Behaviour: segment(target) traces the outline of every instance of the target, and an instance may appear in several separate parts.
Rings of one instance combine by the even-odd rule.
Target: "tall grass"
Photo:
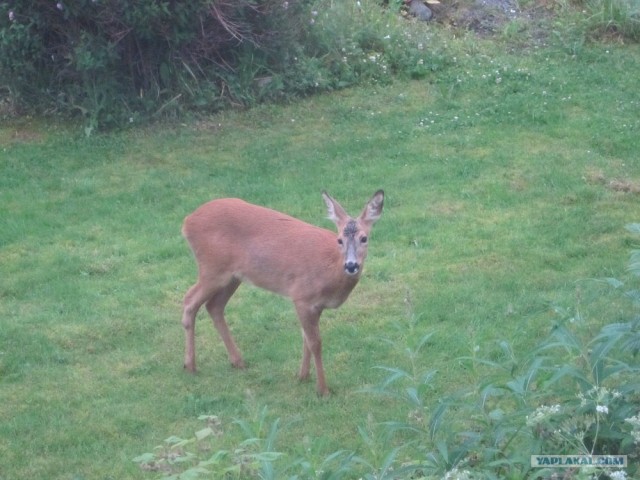
[[[640,38],[640,2],[637,0],[591,0],[586,3],[590,15],[587,22],[590,27],[595,33],[603,35],[613,35],[618,36],[623,39],[629,39],[637,42]]]

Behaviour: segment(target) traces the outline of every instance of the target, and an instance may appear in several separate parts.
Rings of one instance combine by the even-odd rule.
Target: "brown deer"
[[[186,344],[184,366],[188,371],[196,371],[194,337],[196,315],[201,306],[205,305],[226,347],[231,364],[235,367],[244,368],[244,361],[231,335],[224,317],[225,306],[242,281],[246,281],[262,288],[290,298],[294,305],[302,328],[303,352],[299,377],[302,381],[309,377],[311,354],[314,360],[317,378],[317,390],[320,395],[328,395],[322,361],[319,322],[322,311],[326,308],[337,308],[345,301],[359,280],[366,255],[370,228],[382,215],[384,192],[380,190],[373,195],[358,218],[352,218],[326,191],[322,194],[328,210],[328,216],[337,226],[338,234],[309,224],[279,212],[231,198],[213,200],[201,206],[185,219],[182,231],[194,254],[198,267],[198,280],[185,295],[182,321],[186,335]]]

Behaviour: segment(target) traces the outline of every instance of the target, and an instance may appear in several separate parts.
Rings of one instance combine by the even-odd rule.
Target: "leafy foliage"
[[[220,100],[220,80],[226,71],[236,68],[232,58],[233,51],[240,45],[247,44],[267,49],[268,38],[275,33],[267,29],[271,18],[282,4],[274,1],[253,2],[249,0],[233,1],[226,0],[183,2],[147,0],[134,2],[125,0],[68,2],[32,1],[0,2],[0,36],[1,78],[10,85],[12,95],[26,107],[37,107],[66,112],[78,111],[89,120],[89,125],[112,124],[124,117],[135,118],[136,114],[167,112],[181,100],[182,104],[215,107]],[[283,22],[282,12],[278,12],[279,20]]]
[[[79,114],[84,118],[88,135],[96,128],[120,125],[146,117],[182,113],[189,110],[213,111],[229,105],[249,105],[259,101],[279,99],[347,86],[369,79],[386,78],[414,63],[416,53],[423,56],[402,33],[398,17],[375,2],[324,2],[264,0],[200,0],[195,2],[106,0],[64,2],[15,0],[11,2],[0,2],[0,84],[6,85],[14,102],[25,109]]]
[[[13,0],[0,3],[0,83],[17,109],[46,113],[76,114],[84,118],[86,133],[90,134],[97,128],[120,126],[149,118],[177,116],[192,111],[209,112],[230,106],[244,106],[266,101],[281,100],[366,82],[387,83],[395,76],[423,78],[451,61],[429,42],[433,35],[429,28],[421,28],[399,15],[403,2],[367,0],[356,2],[335,2],[324,0],[200,0],[189,2],[146,0],[84,0],[76,2],[45,0]],[[580,49],[590,32],[600,34],[612,32],[625,38],[637,39],[640,22],[636,1],[603,0],[589,3],[580,15],[567,3],[563,20],[557,21],[553,32],[572,50]]]
[[[237,420],[233,422],[242,432],[245,439],[232,451],[218,449],[216,439],[224,434],[223,422],[216,416],[204,415],[199,418],[207,425],[188,439],[171,436],[151,452],[140,455],[133,459],[143,470],[161,473],[162,477],[167,480],[206,478],[258,478],[266,480],[309,478],[316,478],[324,480],[335,480],[346,478],[354,472],[354,467],[362,461],[354,455],[340,450],[327,456],[318,466],[305,459],[288,459],[283,452],[276,451],[276,442],[280,427],[280,419],[272,420],[264,406],[252,420]]]

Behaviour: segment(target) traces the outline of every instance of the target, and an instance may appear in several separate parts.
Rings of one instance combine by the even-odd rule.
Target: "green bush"
[[[247,105],[266,100],[279,100],[371,80],[385,82],[395,73],[406,71],[421,76],[437,63],[429,62],[419,44],[425,44],[409,37],[397,12],[384,8],[376,1],[353,2],[256,0],[200,0],[189,2],[150,0],[89,0],[66,2],[16,0],[11,2],[0,2],[0,84],[7,89],[14,104],[24,110],[80,114],[85,120],[87,134],[99,127],[110,127],[152,116],[180,114],[190,110],[213,111],[229,105]]]
[[[289,12],[276,0],[255,1],[203,0],[188,2],[149,0],[140,1],[118,0],[87,0],[76,2],[63,2],[18,0],[0,3],[0,83],[7,86],[14,101],[23,108],[67,113],[78,112],[87,118],[89,127],[109,125],[136,119],[138,115],[166,114],[178,108],[217,108],[230,99],[225,80],[239,69],[237,51],[248,46],[256,50],[269,50],[273,38],[286,33],[269,29],[275,23],[287,24]]]
[[[357,2],[336,2],[328,0],[196,0],[188,3],[171,0],[81,0],[73,2],[46,0],[15,0],[0,2],[0,88],[17,110],[82,116],[88,135],[96,128],[113,127],[153,117],[178,116],[190,111],[211,112],[229,106],[245,106],[265,101],[279,101],[365,82],[388,83],[395,76],[422,78],[447,65],[451,56],[438,40],[438,28],[401,17],[401,1],[362,0]],[[632,39],[640,38],[640,5],[637,0],[589,0],[577,9],[566,1],[553,28],[558,39],[572,50],[578,50],[589,33],[613,34]]]

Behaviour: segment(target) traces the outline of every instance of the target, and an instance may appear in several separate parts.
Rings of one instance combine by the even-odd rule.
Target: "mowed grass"
[[[232,451],[244,437],[232,420],[254,420],[265,405],[271,418],[283,419],[276,447],[291,460],[303,456],[318,465],[332,452],[351,449],[375,464],[391,446],[381,439],[368,443],[358,430],[374,432],[379,422],[406,419],[407,405],[365,391],[386,376],[377,366],[436,371],[427,404],[434,409],[440,397],[479,379],[459,358],[471,355],[499,358],[502,339],[521,352],[545,337],[558,318],[555,311],[577,309],[595,327],[615,320],[626,307],[594,278],[622,277],[632,240],[623,225],[639,221],[640,149],[640,49],[628,46],[589,47],[575,57],[549,48],[523,54],[507,54],[490,46],[456,44],[451,65],[423,80],[342,91],[286,106],[266,106],[243,112],[226,112],[206,121],[138,129],[83,139],[72,128],[29,119],[0,126],[0,479],[97,479],[150,478],[131,460],[172,435],[187,437],[202,426],[198,415],[219,415],[225,428],[219,446]],[[209,319],[201,312],[196,336],[199,374],[183,373],[182,295],[195,280],[196,267],[180,232],[183,217],[212,197],[234,196],[277,209],[331,229],[320,194],[325,188],[355,215],[378,187],[386,189],[385,212],[372,231],[368,262],[361,282],[343,308],[323,314],[322,327],[326,369],[332,397],[318,399],[313,382],[299,383],[296,378],[302,342],[293,308],[286,299],[243,285],[228,306],[228,320],[249,367],[242,371],[232,369]],[[426,333],[434,334],[412,367],[408,353]]]

